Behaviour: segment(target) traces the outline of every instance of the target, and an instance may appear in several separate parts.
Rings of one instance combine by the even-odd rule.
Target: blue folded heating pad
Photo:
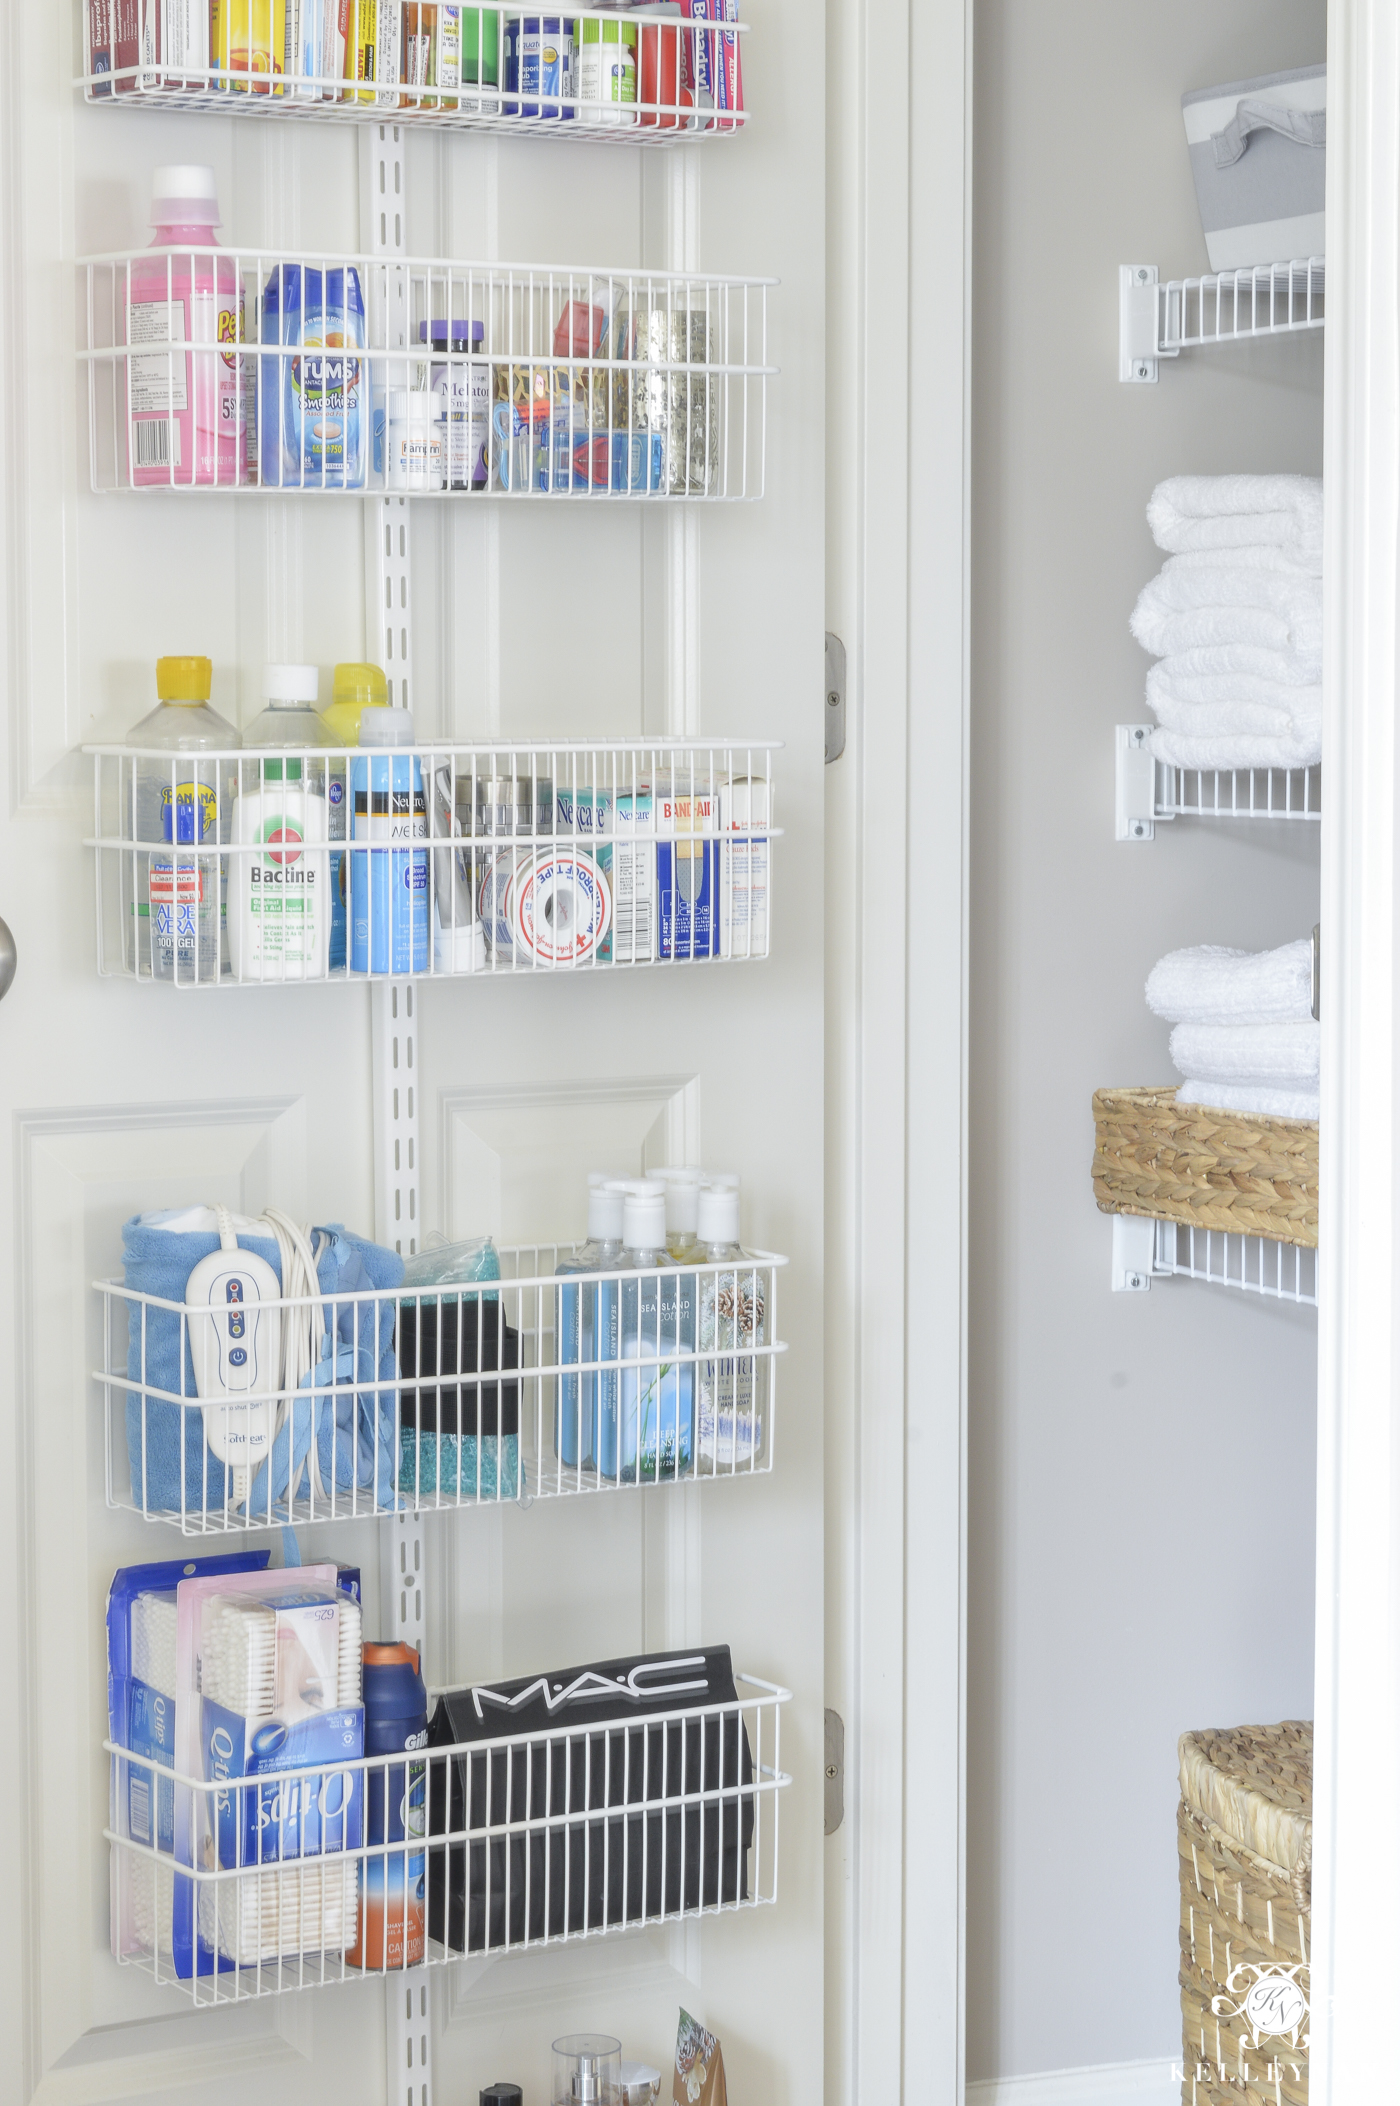
[[[362,1292],[393,1293],[404,1276],[399,1255],[334,1225],[310,1232],[317,1255],[324,1327],[317,1364],[301,1383],[307,1397],[295,1399],[249,1489],[248,1515],[274,1522],[285,1519],[296,1496],[363,1493],[372,1505],[388,1509],[396,1503],[395,1390],[358,1388],[358,1384],[395,1381],[394,1306],[335,1299]],[[128,1391],[126,1417],[132,1498],[143,1511],[221,1512],[232,1496],[226,1467],[206,1446],[203,1411],[195,1401],[183,1406],[148,1393],[158,1390],[194,1400],[197,1392],[187,1327],[175,1311],[129,1303],[128,1378],[148,1392]],[[171,1231],[140,1215],[123,1225],[124,1284],[132,1291],[181,1304],[191,1270],[220,1245],[215,1231]],[[239,1233],[238,1246],[263,1258],[281,1280],[279,1249],[274,1239]]]

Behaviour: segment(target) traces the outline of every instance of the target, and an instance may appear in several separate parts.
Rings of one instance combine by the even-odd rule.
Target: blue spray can
[[[429,850],[406,845],[427,838],[426,802],[420,760],[415,753],[387,751],[360,754],[353,763],[350,865],[350,971],[417,975],[429,969]],[[360,713],[360,748],[410,747],[414,737],[413,715],[406,710],[371,704]]]
[[[398,1968],[419,1964],[424,1956],[426,1793],[426,1763],[423,1759],[394,1763],[372,1762],[366,1771],[365,1840],[368,1847],[362,1874],[356,1942],[346,1959],[355,1966]],[[427,1695],[416,1650],[403,1642],[392,1644],[366,1643],[363,1649],[363,1689],[366,1757],[383,1757],[427,1748]],[[406,1844],[403,1850],[374,1851],[375,1844]]]

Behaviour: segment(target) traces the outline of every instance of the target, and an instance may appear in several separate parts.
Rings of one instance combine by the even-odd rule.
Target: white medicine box
[[[1318,65],[1188,92],[1181,98],[1186,135],[1211,270],[1220,271],[1321,256],[1325,253],[1325,177],[1326,67]]]

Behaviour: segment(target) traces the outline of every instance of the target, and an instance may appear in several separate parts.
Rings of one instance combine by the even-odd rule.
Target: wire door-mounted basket
[[[87,371],[90,473],[94,491],[291,492],[344,496],[386,491],[422,496],[577,502],[755,499],[763,495],[767,380],[767,293],[774,280],[608,268],[572,268],[183,245],[85,258],[81,360]]]
[[[572,1254],[560,1246],[527,1246],[499,1251],[500,1278],[474,1285],[267,1299],[261,1310],[313,1315],[328,1343],[318,1364],[291,1394],[272,1377],[229,1403],[200,1400],[195,1357],[211,1319],[111,1278],[93,1283],[102,1301],[103,1361],[94,1374],[103,1398],[108,1502],[195,1536],[238,1534],[278,1526],[756,1476],[774,1467],[778,1363],[786,1347],[777,1337],[777,1277],[787,1259],[764,1251],[655,1269],[558,1273]],[[233,1460],[239,1452],[251,1458],[242,1477]]]
[[[380,7],[370,43],[345,34],[347,18],[317,6],[285,11],[295,43],[267,34],[283,11],[264,9],[261,42],[257,10],[244,9],[244,42],[211,45],[207,8],[172,6],[170,0],[87,0],[86,64],[77,84],[91,106],[338,123],[390,118],[395,124],[657,147],[734,137],[747,124],[741,52],[749,30],[723,5],[687,5],[683,23],[586,8],[561,17],[525,17],[516,4],[457,7],[407,4]],[[191,32],[177,43],[171,32],[183,15]]]
[[[474,977],[754,962],[770,955],[776,742],[648,740],[603,745],[572,743],[177,753],[94,745],[94,848],[99,973],[186,990],[417,977]]]
[[[419,1762],[377,1756],[213,1782],[176,1775],[108,1740],[111,1774],[110,1844],[114,1933],[120,1957],[202,2005],[238,2002],[317,1985],[391,1975],[420,1940],[426,1965],[571,1941],[771,1904],[777,1894],[778,1794],[791,1782],[780,1766],[779,1725],[788,1690],[738,1673],[738,1700],[650,1714],[637,1724],[570,1726],[428,1749]],[[406,1839],[366,1841],[353,1809],[399,1804],[410,1769],[422,1776],[423,1831]],[[377,1931],[357,1943],[361,1900],[373,1877],[383,1910]],[[265,1802],[275,1788],[279,1821],[270,1831]]]

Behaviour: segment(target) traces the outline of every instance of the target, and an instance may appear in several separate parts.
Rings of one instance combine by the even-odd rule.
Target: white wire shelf
[[[1181,768],[1157,761],[1154,817],[1163,821],[1179,817],[1249,819],[1269,818],[1317,823],[1321,820],[1321,766],[1303,769],[1261,768],[1230,770],[1202,770]]]
[[[205,1338],[184,1304],[132,1289],[118,1278],[93,1282],[102,1303],[103,1361],[93,1374],[103,1397],[108,1502],[197,1537],[382,1515],[397,1510],[442,1510],[764,1474],[773,1469],[778,1381],[777,1276],[788,1260],[766,1251],[665,1270],[558,1274],[571,1250],[552,1245],[503,1248],[498,1283],[263,1301],[261,1311],[315,1312],[324,1358],[294,1392],[277,1388],[275,1377],[226,1406],[199,1401],[194,1354]],[[211,1430],[225,1455],[247,1452],[242,1476],[208,1444]]]
[[[179,52],[162,44],[162,28],[176,11],[160,0],[87,0],[86,70],[76,81],[88,103],[100,107],[323,122],[381,120],[391,112],[395,123],[650,147],[731,138],[746,126],[741,50],[749,25],[728,18],[725,6],[693,7],[685,24],[624,17],[620,38],[617,12],[587,9],[533,23],[511,2],[456,10],[408,5],[381,8],[377,48],[370,46],[368,78],[352,32],[347,73],[342,28],[335,49],[323,45],[320,9],[304,8],[305,38],[292,49],[211,50],[207,15],[195,7]],[[534,48],[540,27],[558,27],[542,70]],[[584,23],[605,25],[605,37],[584,38]],[[297,40],[296,17],[287,7],[292,39]]]
[[[773,1904],[777,1896],[779,1794],[792,1780],[780,1769],[779,1716],[790,1692],[759,1678],[736,1673],[737,1700],[649,1714],[635,1724],[579,1726],[429,1748],[419,1762],[365,1757],[243,1781],[191,1779],[139,1759],[110,1741],[112,1922],[116,1956],[204,2006],[399,1972],[383,1960],[420,1947],[427,1965],[584,1939]],[[406,1803],[421,1774],[425,1836],[342,1845],[367,1828],[353,1809]],[[170,1841],[164,1849],[131,1834],[133,1785],[144,1834],[164,1795]],[[368,1935],[356,1947],[360,1913],[373,1876]],[[246,1837],[257,1837],[263,1858],[247,1860]],[[275,1787],[278,1818],[269,1827],[266,1808]]]
[[[1113,1229],[1113,1284],[1116,1291],[1146,1292],[1154,1278],[1176,1277],[1224,1286],[1270,1299],[1317,1307],[1317,1249],[1237,1232],[1204,1229],[1156,1218],[1113,1213],[1110,1217]]]
[[[1115,835],[1118,840],[1145,841],[1153,839],[1156,824],[1182,818],[1209,820],[1282,820],[1317,824],[1321,820],[1321,764],[1298,768],[1268,767],[1211,770],[1181,767],[1155,759],[1151,749],[1152,724],[1115,726]]]
[[[763,496],[766,426],[768,279],[198,247],[120,252],[86,259],[80,358],[87,371],[90,479],[94,490],[341,496],[374,493],[528,501],[743,501]]]
[[[1325,258],[1310,257],[1159,283],[1156,265],[1120,265],[1120,381],[1156,383],[1159,359],[1178,357],[1181,352],[1251,339],[1317,330],[1325,325]]]
[[[775,803],[772,762],[781,742],[652,740],[275,751],[254,748],[195,754],[94,745],[94,832],[99,973],[187,991],[353,981],[704,966],[757,961],[769,956]]]

